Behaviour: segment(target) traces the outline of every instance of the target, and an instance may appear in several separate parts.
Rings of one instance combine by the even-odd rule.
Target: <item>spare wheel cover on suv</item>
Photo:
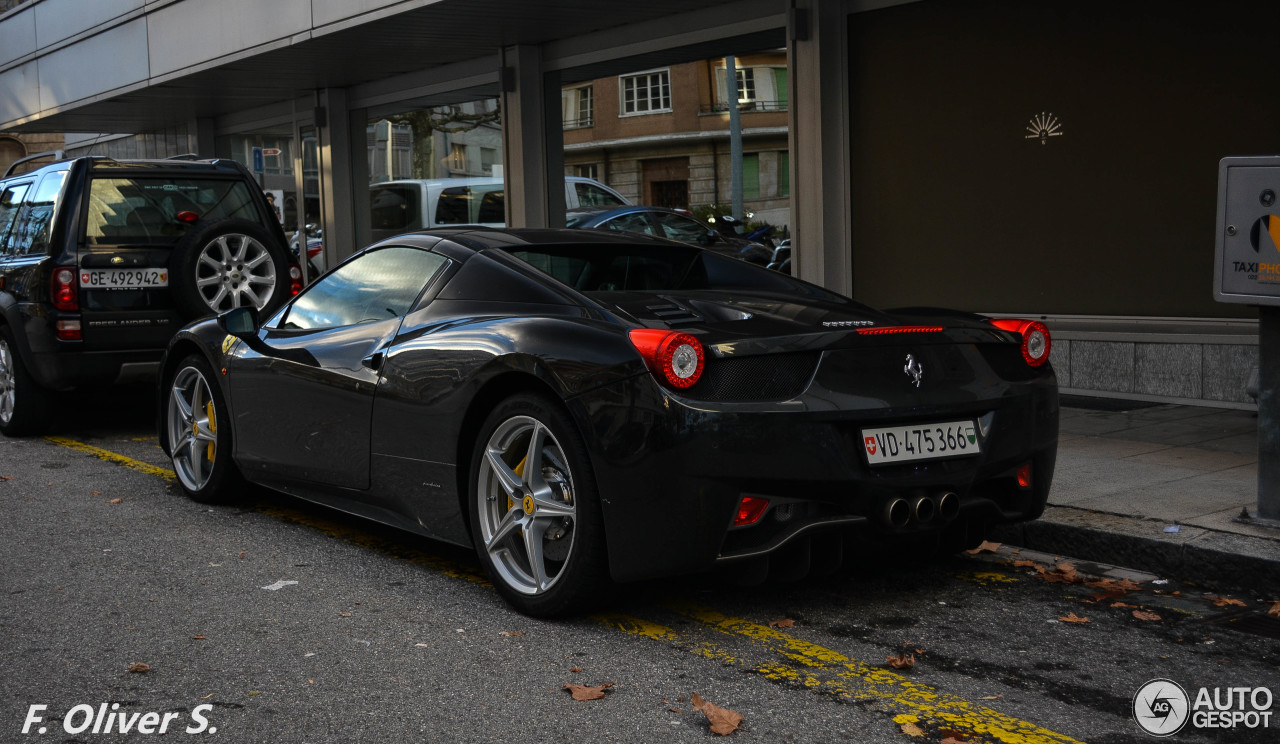
[[[264,228],[250,221],[232,218],[214,222],[199,227],[182,238],[174,248],[170,260],[170,285],[175,304],[186,317],[195,318],[217,314],[242,306],[273,310],[287,300],[290,283],[288,262],[283,248]]]

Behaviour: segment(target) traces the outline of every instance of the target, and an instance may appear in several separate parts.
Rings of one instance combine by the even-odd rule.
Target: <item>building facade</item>
[[[641,202],[690,205],[727,199],[724,114],[716,109],[729,86],[716,61],[733,54],[750,73],[756,109],[742,112],[744,150],[756,171],[763,214],[785,207],[800,276],[876,305],[930,304],[988,313],[1045,317],[1055,332],[1054,362],[1066,392],[1249,408],[1244,386],[1259,354],[1256,310],[1212,301],[1217,161],[1224,156],[1270,154],[1280,151],[1280,101],[1267,94],[1280,5],[1234,0],[1205,4],[916,0],[658,0],[625,9],[606,2],[559,3],[512,0],[131,0],[31,0],[0,6],[0,133],[112,132],[145,137],[67,139],[105,155],[128,140],[153,142],[155,155],[188,152],[245,159],[261,148],[264,187],[292,191],[298,220],[323,224],[330,264],[369,240],[369,183],[401,172],[498,173],[505,181],[508,224],[555,225],[562,219],[564,174],[594,175]],[[696,95],[698,107],[676,106],[676,100]]]

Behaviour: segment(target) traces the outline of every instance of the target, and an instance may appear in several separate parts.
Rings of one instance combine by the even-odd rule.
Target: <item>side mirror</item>
[[[231,335],[239,338],[255,335],[259,329],[255,311],[247,307],[239,307],[226,312],[218,316],[217,323],[222,330]]]

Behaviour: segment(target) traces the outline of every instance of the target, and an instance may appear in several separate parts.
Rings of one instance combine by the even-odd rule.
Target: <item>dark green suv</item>
[[[46,421],[51,392],[146,375],[153,372],[170,337],[187,321],[243,306],[271,311],[300,289],[300,273],[288,260],[286,236],[251,173],[235,161],[182,159],[120,161],[99,157],[87,157],[53,163],[21,175],[6,174],[0,182],[0,434],[16,435],[35,431]]]

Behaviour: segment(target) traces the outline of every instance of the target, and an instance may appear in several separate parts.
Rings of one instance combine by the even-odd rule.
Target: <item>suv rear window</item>
[[[180,178],[113,177],[92,179],[90,188],[86,237],[90,244],[145,243],[171,243],[186,232],[190,223],[179,220],[176,216],[182,212],[194,212],[203,224],[233,217],[260,222],[249,186],[243,181],[226,179]]]

